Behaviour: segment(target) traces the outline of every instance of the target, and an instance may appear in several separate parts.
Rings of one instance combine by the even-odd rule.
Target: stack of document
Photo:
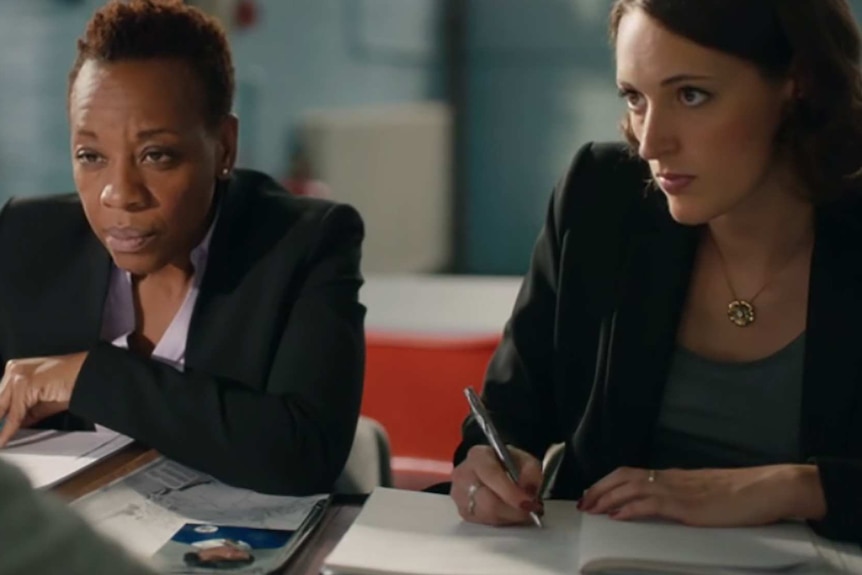
[[[580,573],[681,573],[689,574],[796,573],[824,573],[833,572],[820,553],[813,534],[803,523],[792,523],[754,528],[695,528],[660,522],[622,522],[578,512],[573,501],[548,501],[545,505],[544,528],[532,527],[496,528],[462,522],[448,496],[378,488],[372,495],[348,532],[325,562],[325,573],[359,575],[397,574],[402,575],[556,575]]]
[[[0,459],[21,468],[35,488],[48,488],[76,474],[132,442],[132,439],[102,427],[99,431],[68,432],[64,431],[27,429],[18,431],[6,447],[0,450]]]
[[[161,573],[202,573],[225,568],[236,574],[264,574],[284,563],[318,524],[329,501],[329,495],[298,497],[268,495],[225,485],[211,477],[161,457],[132,474],[72,503],[73,507],[95,528],[137,556],[148,561]],[[208,561],[219,565],[206,567]]]

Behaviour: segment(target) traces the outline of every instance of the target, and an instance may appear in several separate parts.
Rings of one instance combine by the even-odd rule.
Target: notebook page
[[[533,526],[497,528],[464,523],[450,498],[444,495],[379,488],[371,495],[354,523],[326,561],[325,566],[329,573],[423,575],[568,575],[574,574],[577,563],[577,547],[578,515],[574,502],[546,502],[545,529]]]
[[[0,450],[0,459],[17,466],[27,475],[34,488],[48,488],[76,474],[132,442],[132,439],[109,430],[98,432],[71,432],[47,430],[20,430],[6,448]]]
[[[692,572],[694,567],[747,570],[779,570],[819,561],[809,528],[798,522],[763,527],[741,528],[695,528],[667,522],[630,522],[616,521],[604,516],[583,514],[581,523],[580,556],[582,572],[591,572],[623,566],[629,568],[636,565],[646,568],[668,565],[686,566]]]

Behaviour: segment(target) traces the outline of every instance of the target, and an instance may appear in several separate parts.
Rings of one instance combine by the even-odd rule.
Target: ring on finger
[[[472,483],[468,488],[467,493],[468,503],[467,510],[467,514],[471,516],[475,514],[476,501],[475,496],[478,491],[483,485],[480,483]]]

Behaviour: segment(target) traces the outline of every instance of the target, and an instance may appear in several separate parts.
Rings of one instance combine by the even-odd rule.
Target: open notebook
[[[380,488],[373,493],[353,525],[325,562],[325,572],[332,575],[507,575],[557,575],[578,573],[643,572],[696,574],[787,572],[828,573],[828,566],[819,563],[819,556],[808,528],[800,524],[785,524],[761,528],[725,529],[698,529],[663,523],[626,523],[580,513],[572,501],[548,501],[545,506],[544,529],[533,527],[495,528],[462,522],[448,496]]]

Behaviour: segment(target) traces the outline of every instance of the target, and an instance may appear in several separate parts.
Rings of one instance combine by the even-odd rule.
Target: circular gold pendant
[[[755,322],[755,311],[752,304],[745,300],[734,300],[728,304],[728,319],[734,324],[739,327],[746,327]]]

